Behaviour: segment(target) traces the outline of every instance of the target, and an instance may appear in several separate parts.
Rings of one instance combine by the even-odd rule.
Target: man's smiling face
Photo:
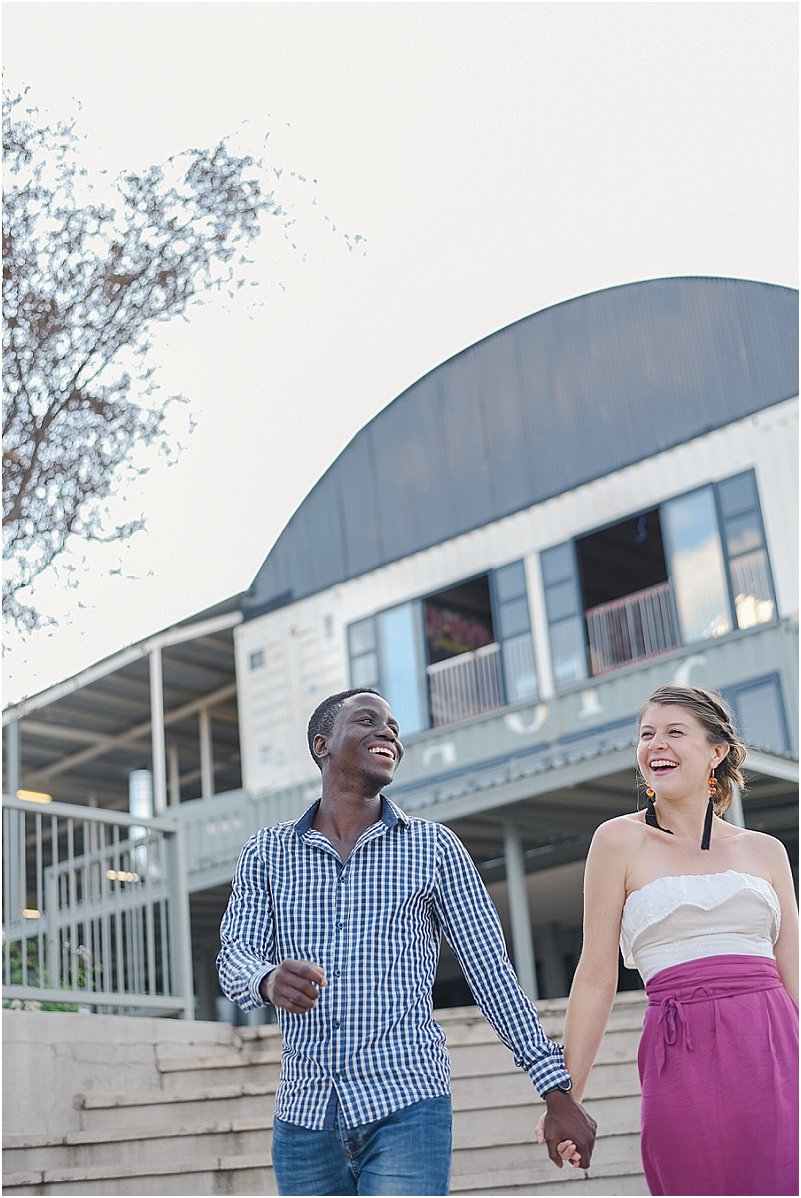
[[[345,785],[358,779],[373,795],[391,782],[404,750],[398,736],[398,725],[389,705],[381,696],[361,692],[346,699],[337,715],[330,734],[315,738],[315,750],[322,762],[325,773],[331,780]]]

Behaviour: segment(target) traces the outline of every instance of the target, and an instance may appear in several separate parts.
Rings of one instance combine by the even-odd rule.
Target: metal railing
[[[6,797],[3,803],[3,997],[7,1005],[39,1005],[46,1009],[87,1009],[132,1013],[193,1015],[194,1005],[186,867],[181,824],[175,820],[141,818],[115,812],[58,803],[43,804]]]
[[[477,650],[466,652],[427,667],[433,727],[449,724],[502,706],[504,702],[499,644],[493,643]]]
[[[591,609],[585,612],[592,675],[598,675],[625,665],[667,652],[679,646],[677,623],[671,585],[665,582]]]

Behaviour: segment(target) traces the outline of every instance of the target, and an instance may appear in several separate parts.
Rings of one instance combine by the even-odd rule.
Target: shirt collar
[[[382,802],[380,820],[390,829],[398,824],[405,826],[409,824],[409,817],[389,799],[384,795],[380,795]],[[317,799],[311,805],[294,823],[294,830],[301,839],[310,829],[321,800]]]

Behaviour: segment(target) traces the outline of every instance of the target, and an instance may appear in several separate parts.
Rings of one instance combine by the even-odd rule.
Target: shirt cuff
[[[265,999],[260,991],[260,984],[268,974],[272,972],[275,967],[274,965],[268,965],[252,976],[249,982],[248,987],[249,994],[255,1005],[261,1007],[269,1005],[269,1001]]]
[[[541,1096],[549,1090],[561,1085],[573,1083],[571,1077],[564,1063],[564,1047],[560,1044],[554,1044],[554,1051],[528,1068],[528,1072],[535,1087]]]

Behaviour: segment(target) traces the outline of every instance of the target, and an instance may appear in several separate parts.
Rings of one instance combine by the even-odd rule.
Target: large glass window
[[[770,621],[775,617],[775,600],[754,473],[749,471],[719,483],[717,487],[725,549],[728,562],[731,590],[738,628],[746,628]]]
[[[732,627],[725,569],[712,487],[706,487],[665,503],[660,510],[663,532],[683,644],[728,633]]]
[[[427,704],[423,674],[419,603],[413,602],[383,612],[377,617],[380,642],[381,680],[384,693],[389,701],[403,733],[409,734],[419,731],[427,725]]]

